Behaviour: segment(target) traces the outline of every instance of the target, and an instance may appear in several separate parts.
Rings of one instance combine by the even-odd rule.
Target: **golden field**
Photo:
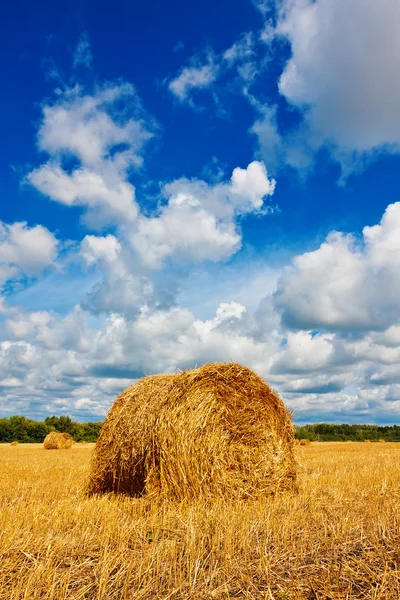
[[[0,445],[0,600],[128,599],[195,600],[240,598],[278,600],[379,599],[396,600],[400,598],[400,444],[314,443],[309,446],[297,446],[299,491],[260,502],[197,504],[153,504],[147,500],[108,496],[86,498],[84,491],[93,445],[74,445],[71,450],[45,451],[41,445]]]

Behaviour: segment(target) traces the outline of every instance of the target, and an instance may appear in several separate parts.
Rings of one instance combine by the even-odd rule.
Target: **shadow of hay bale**
[[[235,363],[216,363],[171,375],[160,375],[145,377],[120,395],[108,413],[95,448],[88,487],[89,494],[115,492],[135,496],[144,495],[179,500],[202,497],[255,497],[295,488],[296,466],[293,452],[294,432],[290,414],[277,394],[251,370]]]
[[[67,433],[54,432],[50,432],[46,437],[44,441],[44,448],[48,450],[55,449],[70,449],[73,444],[73,439],[71,435]]]

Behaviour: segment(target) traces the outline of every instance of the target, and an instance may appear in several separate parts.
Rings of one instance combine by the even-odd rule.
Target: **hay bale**
[[[18,446],[19,444],[19,442],[17,441],[12,441],[10,445],[13,446]]]
[[[311,445],[311,441],[308,439],[301,439],[300,441],[300,445],[302,446],[306,446]]]
[[[293,451],[294,433],[291,417],[277,393],[251,370],[235,363],[215,363],[172,375],[160,375],[145,377],[122,393],[117,399],[108,414],[97,441],[92,461],[88,489],[89,493],[119,492],[132,496],[156,496],[179,500],[202,497],[255,497],[295,487],[296,469]]]
[[[385,439],[379,439],[378,442],[381,443],[385,443],[386,442]]]
[[[44,441],[44,448],[48,450],[55,449],[70,449],[73,443],[73,439],[71,435],[67,433],[54,432],[50,432],[46,437]]]

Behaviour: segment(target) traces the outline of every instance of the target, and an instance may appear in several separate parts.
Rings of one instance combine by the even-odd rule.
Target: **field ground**
[[[76,600],[141,599],[172,600],[257,599],[278,600],[378,599],[395,600],[400,599],[400,443],[315,443],[310,446],[296,447],[299,464],[299,493],[256,502],[204,505],[155,505],[145,500],[113,497],[85,498],[84,489],[93,444],[77,445],[66,451],[46,451],[39,445],[0,445],[0,600]]]

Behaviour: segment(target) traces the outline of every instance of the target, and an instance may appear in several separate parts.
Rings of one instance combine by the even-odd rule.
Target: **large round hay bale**
[[[305,438],[304,438],[300,440],[300,445],[302,446],[306,446],[311,445],[311,441],[309,439]]]
[[[54,432],[50,432],[46,437],[44,441],[44,448],[49,450],[54,449],[70,449],[73,443],[73,439],[71,435],[67,433]]]
[[[19,444],[19,442],[15,440],[11,442],[10,445],[13,446],[18,446]]]
[[[294,488],[296,475],[296,467],[293,450],[294,432],[291,417],[277,393],[250,369],[234,363],[215,363],[172,375],[160,375],[145,377],[122,393],[117,399],[108,414],[95,447],[89,482],[89,493],[120,492],[133,496],[152,495],[178,500],[200,497],[255,497]]]

